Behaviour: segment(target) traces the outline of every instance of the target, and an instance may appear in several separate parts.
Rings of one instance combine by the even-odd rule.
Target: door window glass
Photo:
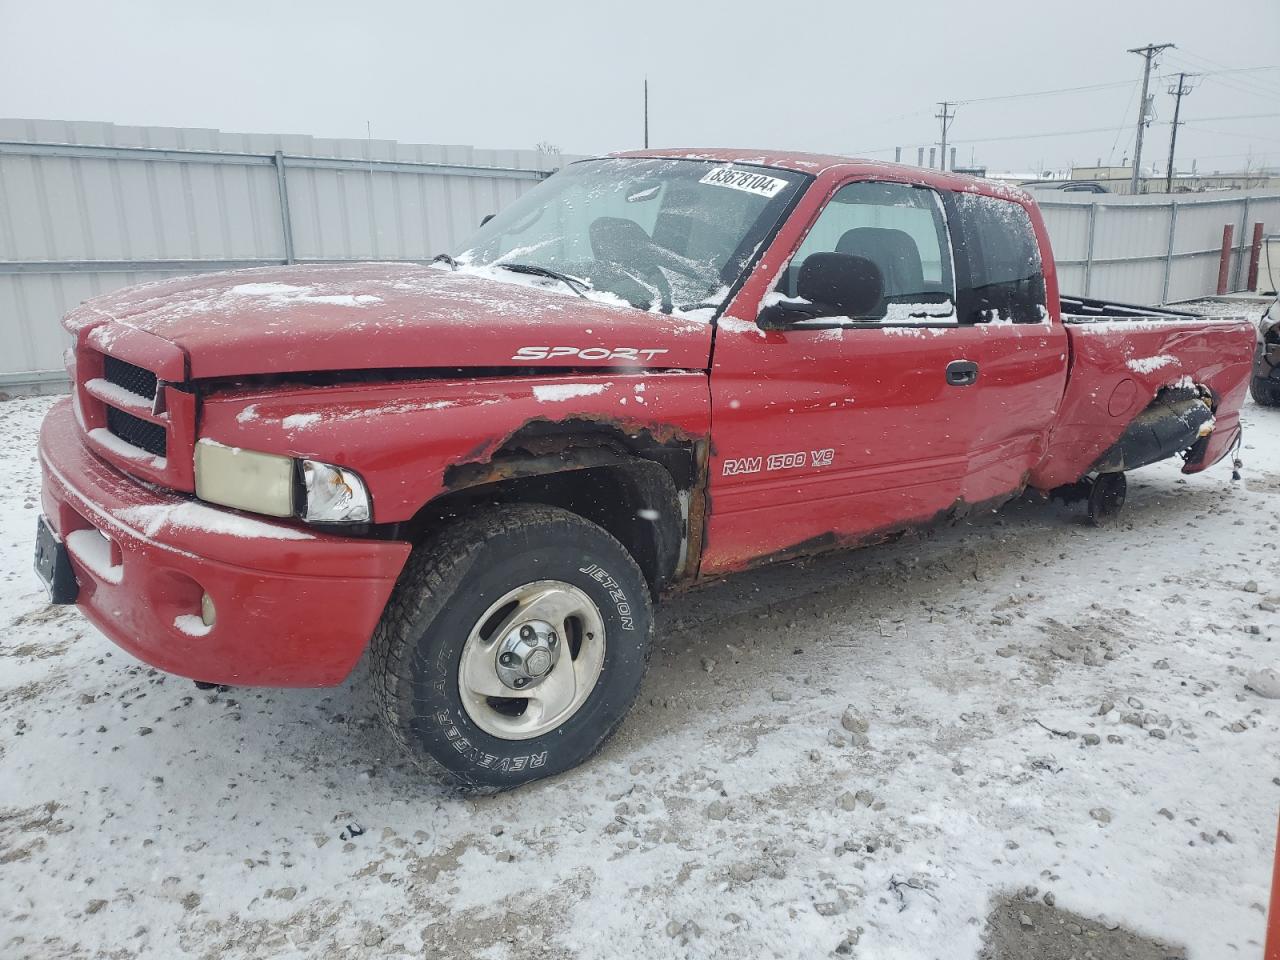
[[[783,294],[798,297],[797,283],[805,261],[815,253],[837,253],[870,260],[883,279],[883,295],[878,303],[864,314],[850,319],[889,322],[945,322],[954,319],[952,259],[942,207],[934,191],[902,184],[862,181],[843,186],[830,200],[797,251],[780,284]]]

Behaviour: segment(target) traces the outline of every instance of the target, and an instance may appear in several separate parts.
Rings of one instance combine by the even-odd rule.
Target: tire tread
[[[608,538],[644,582],[637,563],[624,546],[601,527],[567,510],[543,504],[511,504],[491,507],[447,525],[413,549],[370,642],[370,667],[378,709],[391,736],[418,767],[435,772],[442,771],[461,786],[472,788],[480,786],[464,774],[443,765],[417,743],[412,730],[414,697],[411,659],[419,653],[414,624],[420,631],[429,627],[447,599],[457,591],[484,543],[493,537],[519,533],[543,524],[569,524]],[[628,712],[639,692],[639,684],[627,704],[582,762],[600,750]],[[635,601],[645,605],[650,632],[653,626],[648,593]],[[653,644],[645,643],[645,666],[646,670]],[[424,611],[431,619],[421,620]]]

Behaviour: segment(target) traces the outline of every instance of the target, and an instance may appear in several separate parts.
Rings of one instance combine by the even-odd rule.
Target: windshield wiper
[[[432,263],[441,262],[448,264],[453,271],[457,271],[459,267],[458,263],[449,253],[439,253],[432,258]]]
[[[567,286],[584,299],[588,299],[584,291],[591,289],[590,284],[584,280],[549,268],[534,264],[500,262],[492,265],[513,272],[529,275],[540,276],[559,281]]]

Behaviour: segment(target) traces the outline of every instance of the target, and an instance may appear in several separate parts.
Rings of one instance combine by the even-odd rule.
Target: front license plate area
[[[45,517],[41,515],[38,520],[35,550],[35,570],[44,583],[52,604],[71,604],[75,602],[79,588],[65,545],[57,538]]]

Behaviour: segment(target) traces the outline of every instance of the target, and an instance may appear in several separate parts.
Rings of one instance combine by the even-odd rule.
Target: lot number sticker
[[[787,181],[759,173],[727,167],[719,167],[710,171],[698,182],[719,185],[765,197],[772,198],[787,185]]]

